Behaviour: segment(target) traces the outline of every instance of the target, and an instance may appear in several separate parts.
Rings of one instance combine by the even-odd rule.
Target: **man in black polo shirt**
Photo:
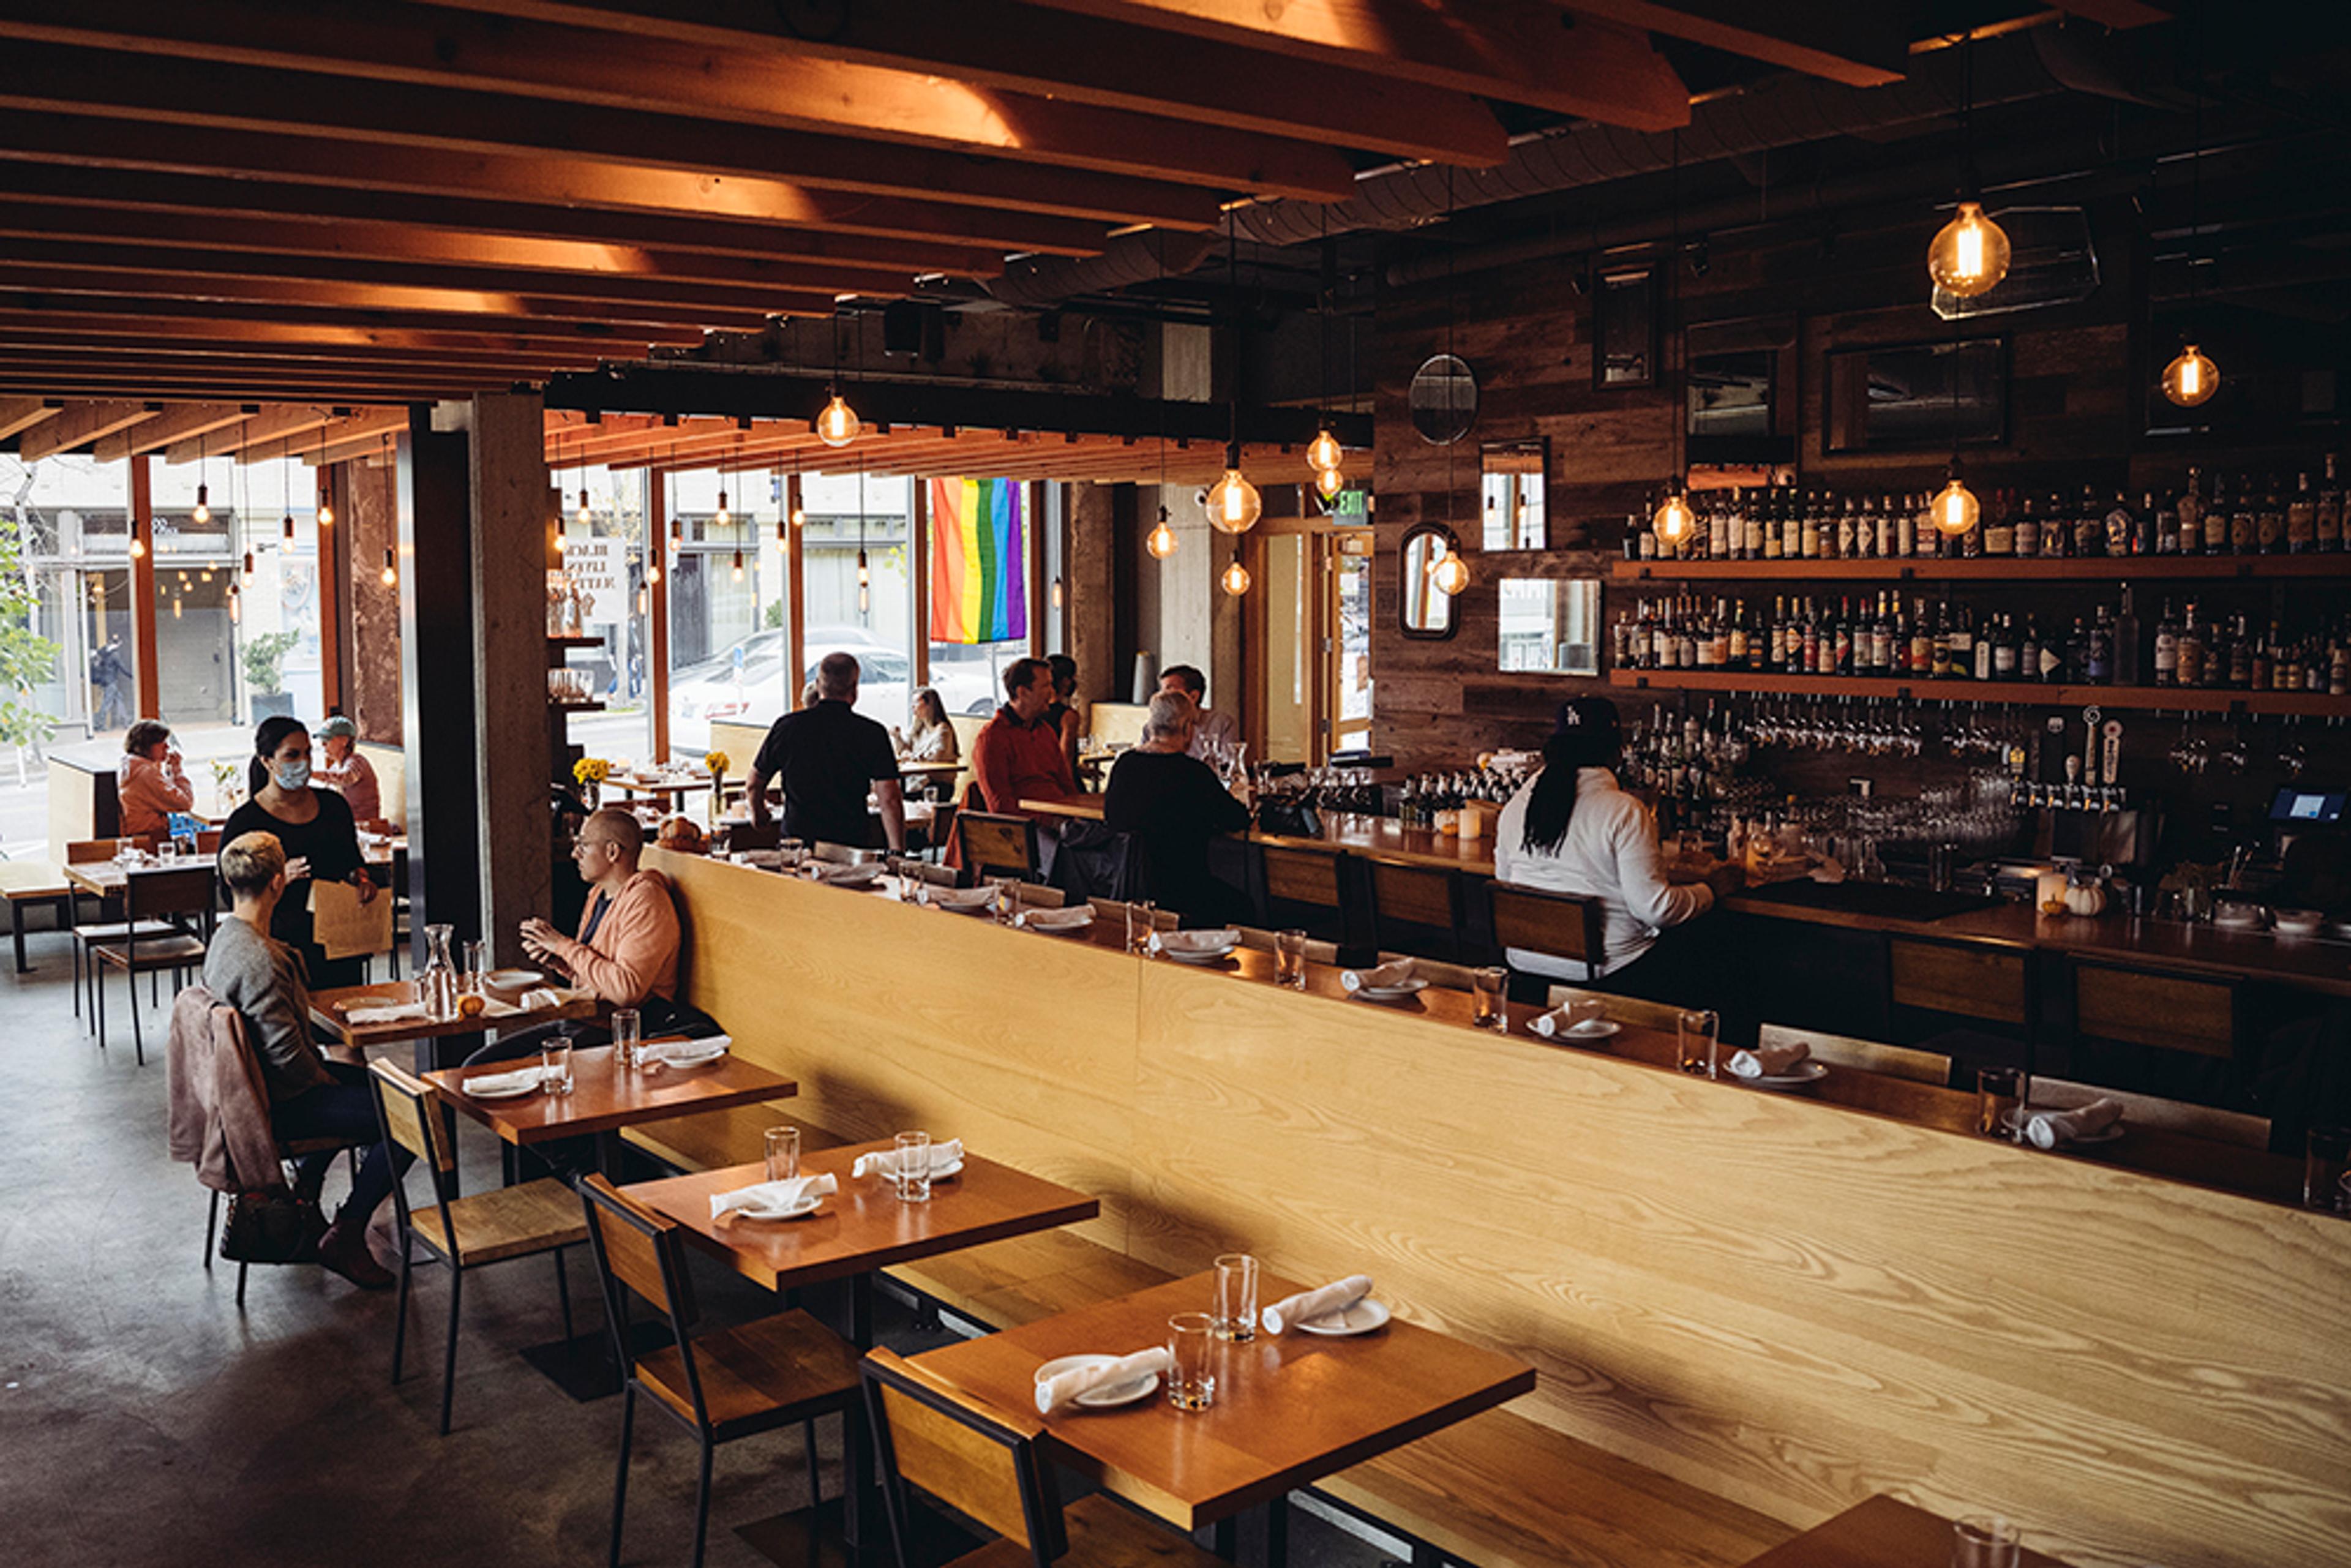
[[[862,669],[853,655],[835,651],[818,664],[815,705],[783,716],[771,727],[747,777],[751,821],[763,827],[769,820],[764,790],[770,780],[780,779],[784,793],[783,831],[790,838],[874,848],[872,821],[865,800],[871,788],[889,849],[903,852],[904,839],[904,804],[895,755],[884,727],[852,711]]]

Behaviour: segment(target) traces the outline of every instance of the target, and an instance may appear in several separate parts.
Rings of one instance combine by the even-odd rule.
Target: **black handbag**
[[[318,1202],[278,1188],[231,1194],[218,1251],[223,1260],[242,1263],[286,1264],[316,1261],[319,1241],[328,1226]]]

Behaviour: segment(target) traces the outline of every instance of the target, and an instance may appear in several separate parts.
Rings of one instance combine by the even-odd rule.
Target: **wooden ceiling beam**
[[[158,450],[174,441],[221,429],[247,417],[240,404],[211,402],[171,405],[151,419],[104,437],[93,445],[92,455],[101,461],[116,460]]]
[[[1146,223],[1176,229],[1210,229],[1219,213],[1216,194],[1190,185],[979,158],[811,132],[736,125],[716,132],[709,122],[683,116],[214,62],[196,71],[175,60],[117,49],[39,41],[55,25],[20,14],[45,9],[39,0],[0,0],[0,37],[13,36],[10,73],[0,84],[0,103],[22,110],[133,119],[152,134],[158,124],[306,134],[385,151],[415,147],[475,153],[517,153],[667,170],[719,185],[738,178],[813,190],[967,205],[1119,225]]]
[[[2107,27],[2127,29],[2173,20],[2174,11],[2136,0],[2049,0],[2054,9]]]
[[[259,0],[211,0],[198,7],[164,0],[78,0],[70,11],[0,0],[0,32],[193,59],[325,72],[372,80],[498,91],[569,103],[662,111],[742,124],[817,131],[1267,195],[1343,201],[1354,189],[1350,161],[1331,147],[954,81],[931,75],[775,50],[733,49],[418,5],[388,7],[371,0],[313,0],[298,7]]]
[[[153,417],[155,412],[143,401],[111,400],[71,403],[56,417],[32,426],[18,436],[18,455],[27,462],[72,450]]]
[[[566,360],[640,359],[651,344],[692,347],[704,340],[700,329],[639,325],[607,330],[593,322],[518,321],[496,312],[366,311],[320,306],[246,304],[231,301],[151,299],[108,295],[51,294],[0,287],[0,319],[17,325],[36,325],[26,318],[47,317],[55,323],[101,330],[121,321],[150,320],[198,324],[226,340],[271,340],[273,334],[312,337],[320,341],[398,343],[405,338],[437,338],[450,342],[410,346],[461,346],[455,340],[475,339],[475,346],[518,353],[541,351]]]
[[[0,400],[0,439],[6,439],[56,415],[60,410],[39,397],[12,397]]]
[[[859,0],[833,10],[820,37],[796,34],[788,13],[756,0],[455,0],[465,9],[617,30],[730,49],[769,49],[946,77],[952,80],[1391,155],[1479,166],[1498,165],[1508,153],[1504,131],[1486,106],[1468,95],[1317,61],[1288,59],[1256,48],[999,0],[985,5],[937,4],[937,0]]]
[[[1907,71],[1907,6],[1855,5],[1847,0],[1776,0],[1766,5],[1749,0],[1571,0],[1575,14],[1688,41],[1853,87],[1879,87],[1902,78]]]
[[[469,349],[360,346],[340,343],[218,341],[206,339],[94,333],[87,329],[47,324],[0,329],[0,353],[40,359],[99,374],[134,376],[147,369],[175,375],[215,368],[289,371],[309,375],[363,374],[424,369],[431,373],[484,372],[512,381],[543,380],[545,357],[539,353],[512,354]]]
[[[381,410],[339,417],[302,432],[289,434],[246,445],[235,455],[237,463],[255,464],[298,458],[315,465],[365,455],[372,448],[380,448],[385,435],[396,435],[408,425],[406,410]]]
[[[1476,0],[1475,4],[1432,5],[1422,0],[1291,0],[1275,6],[1259,0],[1033,0],[1043,7],[1145,28],[1162,28],[1246,47],[1573,115],[1648,132],[1670,130],[1688,121],[1688,92],[1671,66],[1653,50],[1642,31],[1573,16],[1543,0]]]
[[[163,457],[167,464],[176,465],[197,459],[204,455],[220,455],[244,450],[246,446],[284,439],[321,428],[349,415],[337,415],[329,406],[305,406],[267,408],[239,425],[225,441],[209,440],[202,444],[193,439],[176,443],[167,449]]]
[[[37,394],[51,398],[120,399],[138,394],[143,402],[162,399],[180,401],[234,399],[246,402],[274,402],[331,398],[340,404],[432,402],[503,388],[503,383],[478,379],[448,378],[323,383],[275,376],[207,375],[187,379],[110,379],[11,361],[0,361],[0,391]]]

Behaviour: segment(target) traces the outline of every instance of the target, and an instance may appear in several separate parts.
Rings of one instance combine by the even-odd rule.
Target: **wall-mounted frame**
[[[1788,464],[1796,460],[1800,417],[1798,325],[1792,315],[1692,324],[1685,329],[1686,448],[1689,464],[1743,465]]]
[[[1833,452],[1949,449],[1954,445],[1996,445],[2006,442],[2010,340],[2001,337],[1835,350],[1827,355],[1827,449]]]
[[[1480,452],[1481,549],[1489,551],[1548,549],[1547,508],[1548,438],[1536,437],[1524,440],[1483,443]]]
[[[1599,644],[1602,626],[1602,582],[1596,579],[1504,578],[1498,582],[1499,622],[1498,669],[1503,673],[1547,673],[1592,678],[1600,674]]]
[[[1438,590],[1432,578],[1433,568],[1447,552],[1458,546],[1453,531],[1437,523],[1423,523],[1406,532],[1398,553],[1400,631],[1408,638],[1442,641],[1454,635],[1459,625],[1453,597]]]
[[[1660,334],[1659,271],[1653,265],[1603,272],[1595,278],[1593,319],[1594,385],[1604,388],[1645,388],[1657,385]]]

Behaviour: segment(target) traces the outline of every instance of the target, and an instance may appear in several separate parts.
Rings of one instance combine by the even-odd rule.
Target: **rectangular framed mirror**
[[[1652,266],[1604,273],[1597,279],[1593,310],[1594,383],[1600,387],[1636,388],[1656,385],[1658,340],[1658,270]]]
[[[1948,449],[1955,444],[1996,445],[2005,441],[2009,343],[2004,337],[1947,342],[1834,350],[1828,357],[1828,447],[1831,451]]]
[[[1486,551],[1536,550],[1549,549],[1546,507],[1548,440],[1539,437],[1522,441],[1485,443],[1481,448],[1481,549]]]
[[[1602,624],[1602,584],[1597,579],[1503,578],[1499,582],[1499,667],[1501,672],[1543,673],[1592,677],[1600,674],[1599,644]]]
[[[1691,464],[1753,465],[1785,464],[1795,460],[1799,412],[1797,325],[1794,317],[1781,316],[1692,324],[1685,333],[1687,377],[1686,447]]]

